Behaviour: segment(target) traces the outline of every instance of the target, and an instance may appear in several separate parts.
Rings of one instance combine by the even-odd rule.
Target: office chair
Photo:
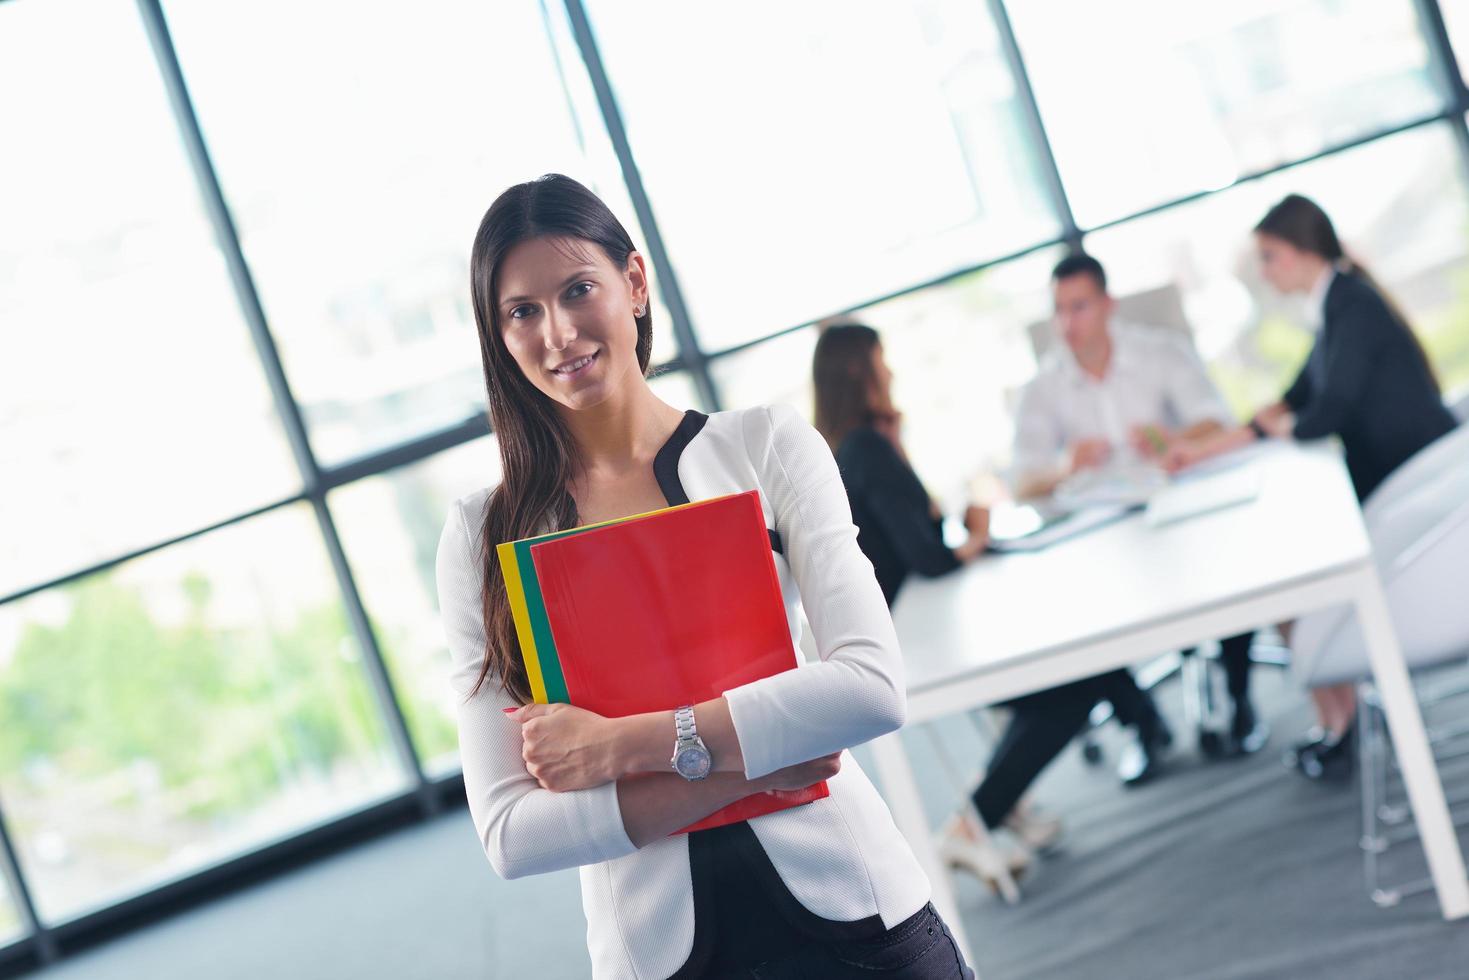
[[[1469,420],[1469,384],[1446,396],[1445,397],[1445,404],[1461,425]]]
[[[1464,602],[1464,582],[1469,579],[1469,426],[1461,425],[1404,462],[1363,504],[1363,516],[1393,623],[1408,666],[1420,682],[1432,674],[1420,700],[1430,718],[1429,733],[1436,759],[1446,762],[1469,757],[1469,750],[1459,745],[1469,733],[1469,725],[1459,718],[1433,719],[1435,710],[1469,694],[1469,678],[1443,679],[1444,668],[1469,664],[1469,605]],[[1384,886],[1380,874],[1381,857],[1392,847],[1417,836],[1406,801],[1392,796],[1395,765],[1385,731],[1385,719],[1373,683],[1360,627],[1351,610],[1331,609],[1301,618],[1293,635],[1294,673],[1306,687],[1356,681],[1359,689],[1358,737],[1363,833],[1360,841],[1367,891],[1377,906],[1390,907],[1406,896],[1431,889],[1428,879]],[[1450,804],[1469,802],[1469,792],[1449,793]],[[1462,805],[1453,817],[1456,824],[1469,820],[1469,812]]]

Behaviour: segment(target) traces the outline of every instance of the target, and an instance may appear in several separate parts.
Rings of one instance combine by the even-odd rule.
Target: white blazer
[[[803,605],[820,658],[796,669],[725,692],[750,779],[858,744],[900,728],[906,715],[904,674],[894,628],[870,564],[858,547],[845,491],[828,445],[793,410],[780,406],[703,415],[691,411],[655,460],[655,474],[670,504],[757,489],[780,552],[774,555],[795,644]],[[471,814],[490,864],[505,879],[579,866],[593,972],[596,978],[664,978],[675,972],[690,955],[694,930],[688,838],[680,834],[636,849],[624,831],[614,783],[564,794],[542,790],[524,768],[519,727],[500,710],[513,704],[491,675],[475,696],[467,697],[480,668],[486,640],[481,603],[480,534],[487,488],[452,504],[439,546],[436,568],[441,612],[451,654],[464,778]],[[812,914],[847,923],[876,916],[887,929],[920,910],[929,899],[930,884],[872,784],[848,753],[824,800],[751,820],[750,825],[790,893]]]

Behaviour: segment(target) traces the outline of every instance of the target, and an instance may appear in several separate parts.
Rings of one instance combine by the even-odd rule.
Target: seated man
[[[1037,375],[1024,389],[1017,413],[1014,459],[1016,495],[1023,498],[1048,495],[1070,475],[1129,457],[1148,459],[1159,457],[1176,440],[1198,438],[1234,425],[1228,409],[1188,341],[1167,331],[1113,324],[1116,302],[1107,291],[1105,270],[1095,258],[1080,252],[1063,259],[1053,270],[1052,283],[1056,327],[1060,341],[1043,360]],[[1122,776],[1128,783],[1149,777],[1156,769],[1158,751],[1172,741],[1151,703],[1125,672],[1119,672],[1124,704],[1113,700],[1120,721],[1138,725],[1139,744],[1124,757]],[[1248,698],[1250,633],[1221,640],[1223,661],[1234,709],[1229,734],[1233,752],[1258,752],[1268,737],[1268,729],[1257,719]]]

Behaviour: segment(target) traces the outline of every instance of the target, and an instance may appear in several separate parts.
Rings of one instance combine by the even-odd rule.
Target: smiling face
[[[629,255],[625,269],[617,267],[600,247],[582,240],[558,237],[542,237],[523,241],[507,252],[499,267],[496,306],[497,324],[507,349],[526,378],[547,397],[568,410],[583,410],[595,407],[629,383],[643,377],[637,358],[637,311],[645,309],[649,298],[643,258],[635,251]]]

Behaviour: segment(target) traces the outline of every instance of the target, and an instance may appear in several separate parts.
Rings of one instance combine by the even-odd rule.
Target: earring
[[[646,311],[646,305],[640,305],[634,308],[634,312],[635,318],[639,318],[643,317]]]

